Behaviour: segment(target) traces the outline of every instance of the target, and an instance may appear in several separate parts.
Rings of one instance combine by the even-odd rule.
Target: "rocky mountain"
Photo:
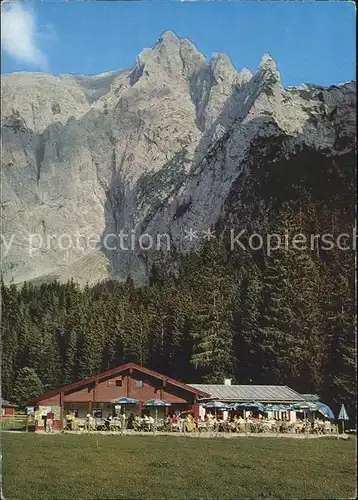
[[[147,280],[156,251],[143,248],[150,244],[150,236],[143,237],[139,246],[138,237],[146,233],[153,238],[155,248],[170,249],[169,256],[201,243],[204,232],[211,228],[223,231],[234,219],[257,226],[264,224],[281,202],[309,196],[332,201],[338,191],[342,198],[353,189],[355,138],[355,81],[327,87],[308,84],[288,88],[282,85],[276,63],[269,54],[264,55],[255,74],[246,69],[237,71],[225,54],[215,53],[208,62],[191,42],[168,31],[162,34],[153,48],[144,49],[139,55],[132,69],[92,76],[54,75],[39,73],[15,73],[2,76],[1,154],[2,176],[2,269],[5,282],[57,278],[63,281],[71,277],[83,284],[109,278],[123,279],[129,275],[141,283]],[[122,239],[113,237],[122,231]]]

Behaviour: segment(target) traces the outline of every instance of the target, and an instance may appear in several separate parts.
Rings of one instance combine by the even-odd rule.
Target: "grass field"
[[[264,438],[253,438],[215,439],[156,436],[51,435],[2,433],[3,475],[3,492],[5,500],[22,499],[126,499],[255,499],[259,498],[310,499],[335,499],[355,497],[355,458],[356,440],[352,438],[346,441],[329,438],[314,439]]]

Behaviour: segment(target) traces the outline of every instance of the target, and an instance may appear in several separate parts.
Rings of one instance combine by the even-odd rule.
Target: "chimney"
[[[224,379],[224,385],[229,386],[231,386],[231,381],[233,380],[229,378],[225,378],[227,379]]]

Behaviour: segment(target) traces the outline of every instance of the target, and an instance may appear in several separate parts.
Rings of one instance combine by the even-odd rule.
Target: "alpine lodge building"
[[[152,399],[158,399],[168,401],[172,406],[160,408],[162,418],[169,413],[178,413],[185,410],[191,410],[195,416],[199,416],[202,404],[212,400],[224,401],[228,403],[240,401],[245,402],[256,400],[264,404],[293,404],[305,401],[303,396],[286,386],[244,385],[231,385],[231,379],[226,379],[222,385],[189,385],[157,372],[134,363],[126,363],[93,376],[53,390],[31,399],[29,403],[36,415],[36,431],[44,430],[44,423],[43,419],[49,411],[53,413],[53,429],[63,429],[66,413],[71,412],[80,418],[85,418],[88,413],[98,418],[107,418],[114,413],[115,400],[123,397],[137,399],[138,403],[134,411],[140,414],[144,408],[145,401]]]

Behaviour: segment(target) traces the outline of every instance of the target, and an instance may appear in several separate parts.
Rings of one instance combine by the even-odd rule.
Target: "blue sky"
[[[213,51],[226,52],[238,69],[245,67],[255,71],[263,54],[269,51],[277,62],[284,85],[306,82],[327,85],[355,79],[355,12],[353,3],[343,2],[275,2],[249,1],[235,2],[149,1],[145,2],[133,1],[122,2],[108,1],[43,1],[16,4],[12,1],[2,3],[2,73],[25,70],[58,73],[70,73],[93,74],[132,66],[138,53],[145,47],[153,46],[160,33],[167,29],[174,31],[178,36],[190,38],[200,51],[209,58]]]

